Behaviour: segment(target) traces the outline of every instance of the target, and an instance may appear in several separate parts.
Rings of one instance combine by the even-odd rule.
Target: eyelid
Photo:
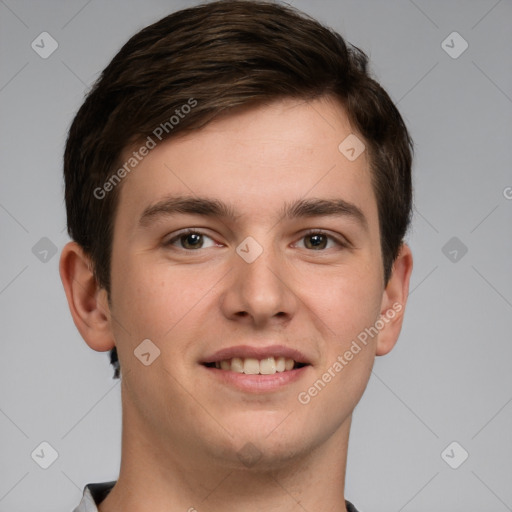
[[[296,243],[304,239],[305,237],[318,234],[325,236],[336,243],[338,246],[346,248],[352,247],[351,243],[345,236],[338,234],[334,234],[321,228],[311,228],[303,232]],[[165,238],[163,242],[164,247],[172,247],[175,242],[179,240],[182,236],[190,234],[198,234],[211,239],[217,246],[223,245],[216,240],[201,228],[188,227],[171,234],[172,236]],[[186,249],[180,246],[180,250],[193,252],[200,249]]]
[[[204,237],[210,238],[216,245],[220,245],[220,243],[207,233],[200,228],[184,228],[184,229],[174,232],[169,236],[164,238],[162,243],[164,247],[172,247],[175,242],[179,240],[182,236],[190,234],[198,234]],[[192,252],[198,250],[190,249],[186,249],[180,246],[179,250],[188,251]]]
[[[354,246],[347,238],[340,234],[334,234],[329,231],[324,230],[319,228],[315,229],[316,228],[310,228],[301,234],[300,239],[301,241],[305,237],[317,234],[325,236],[332,240],[341,247],[349,248]]]

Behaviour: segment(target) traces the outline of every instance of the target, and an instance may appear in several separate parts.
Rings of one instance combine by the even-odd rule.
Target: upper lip
[[[202,364],[218,362],[234,358],[252,358],[260,360],[272,357],[282,357],[292,359],[297,363],[310,364],[310,362],[304,354],[297,350],[283,345],[271,345],[263,347],[257,347],[246,345],[240,345],[221,349],[212,354],[207,356],[200,361]]]

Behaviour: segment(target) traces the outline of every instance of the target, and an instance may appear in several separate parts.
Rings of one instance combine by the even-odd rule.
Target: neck
[[[302,510],[323,510],[327,512],[346,512],[344,497],[344,487],[348,440],[351,417],[328,439],[305,454],[297,455],[289,454],[286,458],[266,461],[264,457],[251,467],[245,467],[240,463],[231,462],[197,451],[189,453],[160,436],[148,431],[147,425],[123,405],[122,458],[118,481],[105,500],[98,506],[99,512],[141,512],[149,510],[153,512],[217,512],[275,510],[281,512],[296,511],[298,503]]]

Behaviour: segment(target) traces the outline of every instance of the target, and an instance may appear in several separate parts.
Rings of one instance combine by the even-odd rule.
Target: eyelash
[[[302,234],[301,240],[309,236],[316,235],[321,235],[326,237],[330,240],[334,241],[339,247],[344,248],[348,248],[350,244],[344,238],[335,236],[327,232],[320,229],[309,229],[303,236]],[[325,250],[327,249],[322,249]]]
[[[342,238],[339,238],[327,232],[320,229],[310,229],[300,237],[301,240],[310,236],[317,235],[324,236],[333,241],[341,248],[346,248],[350,247],[350,243]],[[200,230],[190,228],[176,234],[170,239],[164,242],[163,246],[168,247],[173,246],[174,243],[178,241],[183,237],[191,234],[195,234],[212,239],[213,241],[213,238]],[[197,249],[186,249],[182,247],[178,249],[189,252],[196,252],[203,247]],[[318,252],[322,252],[328,249],[319,249]],[[310,249],[311,252],[317,252],[316,250]]]

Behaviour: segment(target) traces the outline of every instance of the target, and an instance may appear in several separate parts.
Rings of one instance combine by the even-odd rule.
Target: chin
[[[287,421],[287,414],[291,420],[294,413],[272,411],[274,412],[245,414],[243,418],[233,418],[229,421],[231,437],[227,435],[215,441],[214,436],[210,437],[207,448],[216,461],[223,460],[228,468],[234,469],[274,471],[289,466],[290,462],[296,459],[302,458],[309,453],[316,443],[305,435],[301,422]]]

